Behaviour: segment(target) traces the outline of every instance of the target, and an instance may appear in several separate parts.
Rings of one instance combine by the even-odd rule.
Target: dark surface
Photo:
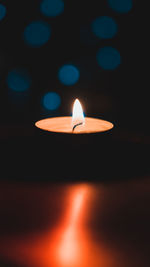
[[[126,139],[126,140],[118,138],[116,128],[108,132],[98,134],[82,135],[58,134],[49,133],[34,128],[34,132],[33,136],[12,138],[1,141],[1,160],[2,164],[1,173],[3,173],[2,179],[17,180],[53,181],[60,181],[69,180],[78,181],[82,180],[89,181],[106,181],[127,178],[131,178],[149,174],[149,162],[147,156],[149,144],[142,142],[138,142]]]

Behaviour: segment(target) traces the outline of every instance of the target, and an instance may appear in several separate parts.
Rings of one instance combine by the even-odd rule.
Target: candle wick
[[[72,129],[72,131],[74,131],[76,127],[83,124],[83,122],[82,122],[75,124]]]

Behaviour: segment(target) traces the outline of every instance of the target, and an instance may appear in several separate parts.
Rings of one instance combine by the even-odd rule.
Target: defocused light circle
[[[48,42],[49,39],[51,34],[51,30],[49,25],[47,23],[39,21],[36,21],[31,23],[25,28],[24,33],[24,39],[27,44],[34,47],[39,47],[43,45]]]
[[[121,63],[121,59],[120,54],[118,50],[112,47],[102,47],[104,48],[100,48],[97,54],[97,61],[100,67],[104,69],[105,70],[113,70],[117,68],[120,64]]]
[[[98,37],[103,39],[107,39],[111,38],[115,36],[117,32],[117,28],[118,28],[116,23],[115,20],[110,17],[106,16],[102,16],[97,18],[92,22],[92,24],[91,25],[93,33]]]
[[[41,12],[46,16],[50,17],[54,17],[60,15],[64,10],[64,2],[61,0],[43,0],[41,3],[40,8]]]
[[[108,5],[115,11],[121,13],[128,13],[132,8],[133,4],[132,0],[108,0]]]
[[[73,65],[71,65],[67,64],[69,65],[64,65],[60,68],[58,73],[58,77],[61,83],[68,86],[70,85],[74,85],[79,79],[80,73],[79,75],[79,70]]]
[[[6,13],[6,7],[2,4],[0,4],[0,21],[5,17]]]
[[[47,93],[43,96],[42,103],[45,109],[50,110],[55,110],[60,106],[61,100],[60,96],[55,92],[49,92]]]
[[[9,72],[7,78],[7,83],[9,88],[15,91],[22,92],[26,91],[27,90],[28,90],[31,85],[31,80],[28,74],[23,70],[13,70]]]

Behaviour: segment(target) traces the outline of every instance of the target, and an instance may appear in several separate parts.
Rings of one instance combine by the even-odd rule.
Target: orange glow
[[[68,266],[73,265],[77,266],[77,264],[79,260],[80,253],[80,249],[78,243],[78,242],[76,239],[76,232],[74,228],[73,227],[69,227],[64,233],[64,235],[62,239],[62,243],[61,243],[58,255],[58,261],[61,265],[62,266]]]
[[[82,188],[78,190],[77,191],[75,194],[73,201],[73,202],[70,218],[70,225],[72,225],[76,224],[83,206],[84,200],[85,197],[87,192],[87,188],[85,187]]]
[[[55,225],[50,223],[48,228],[41,232],[30,233],[26,234],[2,236],[0,238],[0,252],[1,258],[17,266],[30,267],[90,267],[116,267],[118,262],[115,258],[115,251],[109,251],[107,244],[106,247],[103,239],[97,239],[94,233],[94,229],[89,228],[88,221],[93,215],[91,212],[95,204],[95,197],[100,191],[103,196],[103,189],[95,190],[92,185],[88,184],[77,184],[64,187],[64,194],[63,201],[57,194],[58,201],[55,205],[62,206],[63,212],[55,222]],[[53,189],[43,190],[44,195],[47,194],[48,198],[46,202],[47,204],[47,214],[50,209],[49,200],[54,201],[50,193]],[[19,186],[19,200],[20,194],[27,194],[23,187],[22,192]],[[97,209],[100,215],[101,213],[101,202]],[[47,220],[51,219],[48,215]],[[32,191],[31,189],[31,200],[32,198]],[[13,205],[11,201],[9,205]]]
[[[83,186],[81,188],[76,190],[75,194],[73,195],[71,211],[69,215],[69,220],[68,220],[66,228],[63,234],[60,246],[58,252],[58,258],[61,263],[62,266],[77,266],[80,260],[81,254],[80,250],[81,250],[79,239],[80,238],[78,229],[77,225],[78,223],[81,218],[80,216],[83,211],[83,205],[85,201],[85,198],[88,188]]]
[[[84,119],[83,110],[81,104],[78,99],[76,99],[73,106],[72,122],[72,126],[75,126],[77,124],[84,124]]]

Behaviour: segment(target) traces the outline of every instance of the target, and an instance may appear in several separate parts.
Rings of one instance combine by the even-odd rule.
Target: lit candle
[[[100,132],[104,132],[109,130],[113,128],[114,125],[110,122],[101,119],[88,117],[84,117],[83,110],[81,105],[78,99],[76,99],[74,103],[73,110],[73,114],[71,118],[71,116],[59,117],[48,118],[35,122],[35,126],[43,130],[51,132],[63,133],[76,134],[83,134]]]

